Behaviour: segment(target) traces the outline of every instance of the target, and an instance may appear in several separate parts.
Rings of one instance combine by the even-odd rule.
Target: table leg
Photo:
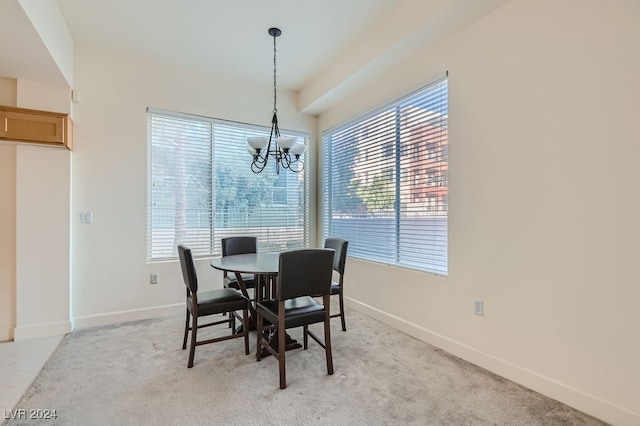
[[[275,275],[267,274],[258,274],[254,276],[255,287],[254,288],[254,296],[253,300],[249,295],[246,285],[242,278],[241,273],[235,273],[241,291],[251,302],[249,307],[250,315],[249,322],[250,330],[255,330],[257,323],[257,313],[254,305],[257,301],[262,300],[263,291],[265,298],[270,298],[273,291],[275,297]],[[292,339],[288,333],[285,333],[285,350],[297,349],[303,347],[296,340]],[[278,338],[277,340],[278,330],[274,331],[269,339],[269,343],[277,352]],[[262,357],[267,356],[271,354],[263,348]],[[236,332],[242,333],[241,325]]]
[[[250,300],[249,307],[249,330],[256,330],[256,319],[255,300],[259,291],[259,288],[257,280],[260,276],[254,276],[254,280],[256,280],[256,286],[254,289],[254,300],[249,296],[247,288],[245,282],[244,282],[240,273],[236,272],[235,275],[242,294]],[[236,331],[242,333],[242,325]]]
[[[285,332],[285,351],[301,348],[303,346],[295,340],[291,338],[289,334]],[[278,349],[278,336],[279,330],[276,329],[271,335],[268,340],[269,340],[269,344],[277,353]],[[270,352],[263,348],[261,357],[265,357],[271,355]],[[272,330],[269,330],[264,333],[268,333]]]

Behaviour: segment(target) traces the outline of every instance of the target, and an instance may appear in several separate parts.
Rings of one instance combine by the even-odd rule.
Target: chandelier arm
[[[259,173],[263,171],[266,166],[268,159],[268,155],[264,155],[264,156],[258,153],[253,157],[253,160],[251,164],[251,170],[255,173]]]
[[[256,174],[262,172],[266,164],[267,163],[260,163],[263,165],[261,166],[256,163],[256,161],[253,161],[251,165],[251,171]]]
[[[254,157],[254,161],[252,162],[259,164],[266,164],[268,157],[268,155],[256,154]]]
[[[304,169],[304,162],[303,162],[299,159],[299,155],[296,155],[296,158],[291,162],[292,166],[289,169],[294,172],[297,173],[299,173],[303,171]],[[295,167],[293,167],[293,165],[298,165]]]
[[[282,156],[283,162],[282,160],[283,166],[284,168],[289,169],[291,165],[292,161],[291,160],[291,155],[288,153],[283,152]]]
[[[271,134],[274,135],[276,136],[274,137],[278,137],[280,136],[280,132],[279,130],[277,114],[276,115],[275,111],[272,117],[272,125]]]
[[[270,134],[268,143],[265,149],[264,156],[264,163],[265,167],[268,161],[269,155],[271,155],[273,151],[272,151],[271,147],[273,142],[275,149],[277,149],[277,142],[275,141],[274,134],[278,132],[277,125],[277,118],[275,114],[274,115],[272,119],[272,126]]]

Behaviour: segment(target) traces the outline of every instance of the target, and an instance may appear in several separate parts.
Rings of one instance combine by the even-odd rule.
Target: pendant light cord
[[[276,44],[276,36],[275,33],[273,37],[274,49],[274,57],[273,61],[274,67],[273,71],[274,77],[273,76],[274,95],[274,99],[273,114],[276,115],[277,113],[277,64],[276,59],[277,55]]]

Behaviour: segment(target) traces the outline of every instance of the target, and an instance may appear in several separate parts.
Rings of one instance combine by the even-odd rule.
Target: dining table
[[[275,292],[275,279],[277,278],[279,266],[279,252],[263,252],[261,253],[252,253],[232,255],[216,257],[211,260],[210,265],[215,269],[225,272],[235,274],[240,290],[251,302],[249,308],[250,316],[249,320],[250,328],[255,330],[257,322],[257,315],[255,306],[263,297],[268,298]],[[254,275],[255,284],[253,297],[250,296],[247,288],[241,274],[247,274]],[[286,350],[299,348],[302,346],[298,342],[286,334],[285,344]],[[277,345],[277,337],[273,336],[272,341]],[[269,354],[266,350],[263,355]]]

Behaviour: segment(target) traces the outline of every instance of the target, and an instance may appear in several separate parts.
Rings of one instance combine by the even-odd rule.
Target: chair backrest
[[[196,272],[191,251],[190,249],[183,245],[178,245],[178,250],[180,262],[182,270],[183,279],[188,290],[195,294],[198,290],[198,285]]]
[[[330,293],[332,279],[334,250],[325,248],[321,249],[304,249],[285,252],[280,254],[279,259],[279,268],[277,284],[277,294],[278,300],[285,300],[297,297],[311,295],[318,296]]]
[[[330,248],[335,250],[335,254],[333,266],[333,269],[342,275],[344,274],[347,252],[348,245],[348,241],[340,238],[326,238],[324,245],[325,248]]]
[[[222,256],[226,256],[240,254],[257,253],[257,238],[249,236],[240,236],[238,237],[231,237],[225,238],[221,240],[222,248]]]

